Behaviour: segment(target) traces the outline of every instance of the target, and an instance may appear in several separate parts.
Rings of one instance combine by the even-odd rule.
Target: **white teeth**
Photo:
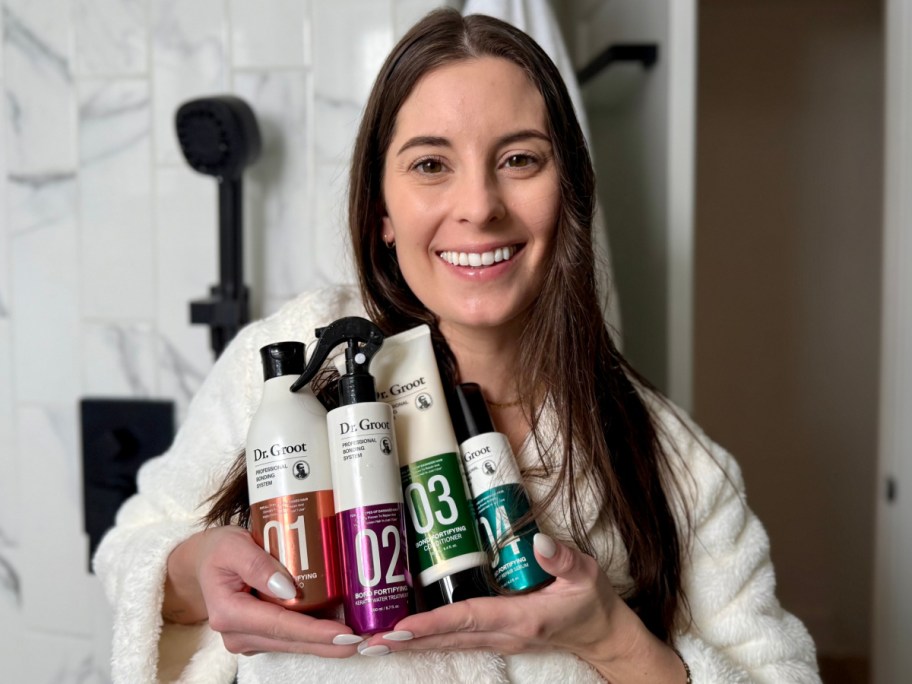
[[[509,246],[481,253],[472,253],[449,251],[444,251],[439,253],[440,258],[453,265],[475,267],[490,266],[496,263],[508,260],[515,255],[517,248],[513,246]]]

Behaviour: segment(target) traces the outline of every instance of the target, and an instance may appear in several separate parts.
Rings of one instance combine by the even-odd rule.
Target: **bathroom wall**
[[[877,449],[883,170],[883,9],[880,0],[805,0],[801,2],[757,2],[753,0],[703,0],[700,5],[699,46],[695,356],[695,415],[706,430],[740,459],[748,488],[748,501],[769,530],[781,601],[805,621],[816,639],[826,682],[865,682],[870,648],[875,481]]]
[[[188,325],[188,301],[204,297],[216,279],[216,182],[188,168],[176,143],[172,116],[181,101],[229,91],[243,96],[257,112],[264,142],[263,157],[246,175],[246,227],[249,233],[248,281],[253,291],[253,315],[269,314],[296,292],[350,276],[340,237],[346,161],[362,103],[374,74],[396,38],[421,15],[444,2],[429,0],[3,0],[0,80],[5,94],[0,141],[0,455],[0,659],[4,682],[108,682],[109,616],[96,579],[87,572],[87,540],[82,532],[81,459],[78,401],[82,397],[149,397],[175,400],[178,419],[212,362],[207,327]]]
[[[746,477],[748,501],[769,531],[781,603],[803,620],[815,638],[825,683],[856,684],[869,681],[879,360],[883,138],[883,2],[873,0],[699,0],[697,32],[696,218],[694,231],[693,414],[709,435],[736,455]],[[670,95],[655,81],[681,82],[663,71],[675,57],[665,40],[675,27],[670,10],[684,3],[647,0],[579,0],[555,5],[579,67],[599,48],[613,41],[657,41],[660,46],[659,64],[647,76],[616,67],[584,89],[594,141],[600,196],[609,231],[624,326],[624,353],[653,380],[664,386],[664,309],[674,307],[667,295],[664,260],[690,257],[664,234],[680,207],[667,207],[663,130],[648,114],[665,111],[651,104]]]

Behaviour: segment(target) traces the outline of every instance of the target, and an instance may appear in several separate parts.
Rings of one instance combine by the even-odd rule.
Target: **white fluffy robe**
[[[124,504],[95,557],[95,567],[115,611],[112,674],[116,683],[142,684],[160,681],[188,684],[231,684],[236,672],[240,684],[319,682],[417,683],[601,682],[595,670],[574,656],[559,652],[504,657],[490,652],[443,652],[335,659],[279,654],[238,657],[226,651],[219,636],[205,624],[188,627],[164,624],[160,614],[167,557],[173,548],[199,528],[200,503],[219,487],[231,461],[243,448],[247,427],[262,393],[262,374],[258,349],[268,343],[290,339],[311,340],[314,329],[344,315],[364,315],[355,289],[335,288],[304,294],[271,317],[246,327],[225,351],[191,405],[185,421],[168,453],[146,463],[139,474],[139,493]],[[673,462],[686,484],[693,529],[683,580],[693,615],[692,624],[674,639],[698,684],[745,682],[776,684],[809,684],[819,682],[813,643],[802,624],[778,605],[766,533],[745,502],[740,472],[730,456],[699,433],[697,428],[658,405],[657,411],[678,456]],[[604,568],[620,593],[630,588],[624,549],[613,530],[591,526],[599,557],[609,559]],[[567,541],[562,504],[558,501],[540,522],[543,531]],[[534,500],[547,491],[551,483],[530,481],[527,488]],[[529,464],[538,456],[526,447],[517,457]]]

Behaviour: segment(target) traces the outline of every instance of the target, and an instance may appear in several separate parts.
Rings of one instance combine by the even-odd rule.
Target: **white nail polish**
[[[533,545],[535,550],[544,558],[549,559],[553,557],[557,550],[556,544],[549,536],[542,533],[537,533],[533,539]]]
[[[333,644],[338,645],[351,645],[360,643],[364,640],[363,637],[354,634],[340,634],[333,638]]]
[[[292,599],[296,597],[297,593],[295,586],[286,576],[279,572],[275,572],[269,579],[267,583],[267,587],[272,595],[279,599],[286,600]]]
[[[358,648],[358,652],[362,655],[367,656],[382,656],[390,653],[390,649],[384,645],[367,646],[367,642],[365,642]]]
[[[406,630],[398,630],[383,635],[383,639],[394,641],[408,641],[413,639],[415,635],[411,632]]]

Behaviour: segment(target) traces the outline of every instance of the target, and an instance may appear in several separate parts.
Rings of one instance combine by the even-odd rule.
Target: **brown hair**
[[[518,357],[524,361],[516,371],[517,382],[539,451],[544,476],[555,475],[544,456],[553,445],[543,437],[542,417],[548,405],[556,420],[560,451],[555,486],[535,510],[542,510],[564,495],[569,503],[570,534],[581,551],[595,553],[582,512],[585,496],[595,495],[603,521],[616,527],[626,547],[634,590],[625,598],[652,632],[667,641],[685,603],[681,588],[682,536],[671,511],[670,498],[677,490],[651,414],[634,383],[653,388],[628,365],[614,345],[600,310],[591,228],[595,202],[595,181],[587,146],[563,80],[553,63],[530,37],[504,22],[482,15],[463,17],[452,9],[432,11],[400,40],[380,70],[364,111],[352,158],[349,197],[349,228],[365,310],[386,334],[394,334],[423,323],[430,325],[445,385],[459,382],[458,368],[434,316],[410,290],[397,265],[395,253],[383,244],[380,230],[384,211],[382,180],[386,152],[392,139],[399,110],[422,76],[443,65],[486,56],[504,58],[519,66],[542,95],[560,187],[560,210],[551,261],[540,293],[526,317]],[[243,466],[235,468],[206,518],[209,523],[225,523],[244,515]],[[591,485],[578,491],[580,477]]]

